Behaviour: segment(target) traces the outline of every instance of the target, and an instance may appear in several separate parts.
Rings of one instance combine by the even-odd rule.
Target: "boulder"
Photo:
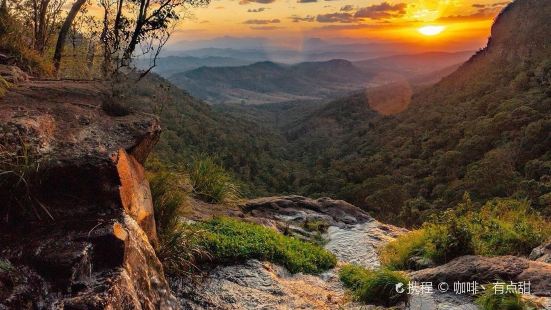
[[[414,270],[419,270],[434,267],[435,265],[434,260],[433,262],[430,258],[426,258],[421,256],[412,256],[414,257],[410,257],[407,261],[407,265],[409,269]]]
[[[244,212],[255,217],[280,220],[283,219],[304,222],[310,220],[318,219],[327,221],[329,225],[335,226],[354,225],[374,220],[368,213],[353,205],[342,200],[337,200],[326,198],[313,199],[300,196],[282,196],[280,197],[267,197],[250,200],[244,203],[242,207]]]
[[[5,65],[0,64],[0,77],[1,77],[5,80],[10,83],[16,84],[29,81],[29,76],[23,71],[18,67],[15,66]]]
[[[524,258],[513,256],[485,257],[481,256],[463,256],[453,260],[446,264],[436,267],[412,272],[411,277],[417,281],[424,281],[433,282],[434,285],[441,282],[445,282],[451,285],[456,281],[463,282],[476,281],[481,284],[495,282],[496,280],[520,282],[521,281],[529,281],[531,286],[531,293],[538,296],[551,296],[551,264],[540,262],[531,261]]]
[[[547,263],[551,263],[551,240],[547,242],[536,248],[531,251],[529,258],[532,260],[534,260]]]

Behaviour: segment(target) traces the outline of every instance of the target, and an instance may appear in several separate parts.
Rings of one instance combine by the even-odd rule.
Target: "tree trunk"
[[[78,13],[87,0],[76,0],[68,14],[60,30],[57,41],[53,60],[56,73],[58,71],[60,66],[61,60],[66,38],[72,24]]]
[[[47,9],[49,5],[50,0],[41,0],[40,3],[37,24],[36,40],[35,49],[42,54],[44,51],[46,43],[47,31],[47,24],[46,19]]]
[[[103,28],[102,33],[100,37],[100,41],[102,42],[103,46],[103,55],[102,72],[104,77],[109,77],[111,74],[111,65],[112,61],[110,44],[108,36],[109,30],[109,13],[108,6],[104,5],[104,9]]]
[[[95,55],[96,47],[95,41],[91,40],[88,47],[87,57],[87,67],[90,74],[92,75],[93,71]]]
[[[138,15],[136,19],[136,25],[130,41],[125,51],[124,50],[121,66],[128,66],[131,61],[132,55],[138,43],[140,35],[142,34],[142,27],[143,27],[149,5],[149,0],[140,0],[140,7]]]
[[[115,47],[114,45],[115,51],[119,49],[120,42],[119,31],[120,33],[121,24],[120,26],[122,13],[124,2],[124,0],[119,0],[117,7],[117,11],[115,20],[114,25],[114,31]]]

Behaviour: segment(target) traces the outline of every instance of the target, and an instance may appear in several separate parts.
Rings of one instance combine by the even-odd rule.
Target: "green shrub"
[[[473,212],[469,217],[472,233],[475,237],[473,241],[476,253],[482,255],[528,255],[532,249],[538,246],[545,241],[551,236],[551,223],[530,208],[530,203],[524,200],[504,199],[497,199],[487,203],[481,208],[480,212]]]
[[[523,299],[522,298],[521,294],[513,292],[506,292],[502,294],[496,294],[493,286],[489,284],[484,292],[477,297],[476,302],[482,310],[527,310],[536,309],[535,305],[530,302]],[[504,282],[503,284],[505,287],[506,285]]]
[[[473,240],[473,236],[467,224],[462,217],[458,217],[452,212],[444,212],[440,220],[435,223],[430,223],[423,226],[426,233],[426,243],[424,247],[425,257],[430,259],[437,263],[445,263],[454,258],[464,255],[469,255],[474,254]]]
[[[406,276],[398,272],[384,269],[374,270],[368,270],[362,267],[355,265],[345,265],[339,272],[339,276],[344,285],[351,290],[353,296],[356,300],[371,304],[380,305],[387,307],[396,305],[402,302],[407,304],[408,301],[406,292],[400,293],[396,292],[396,286],[400,283],[406,288],[409,280]]]
[[[238,187],[231,176],[223,167],[219,165],[210,157],[205,157],[200,159],[195,160],[190,170],[189,175],[193,187],[193,191],[196,196],[202,200],[212,203],[234,203],[238,200],[240,196]]]
[[[422,229],[415,230],[399,237],[381,250],[381,259],[384,265],[393,269],[407,269],[409,259],[415,256],[431,260],[438,263],[444,263],[458,256],[471,254],[491,256],[500,255],[528,255],[532,249],[551,237],[551,224],[531,209],[528,201],[509,199],[496,199],[488,202],[480,208],[474,208],[467,197],[466,202],[458,205],[456,209],[447,211],[438,217],[423,225]]]
[[[315,244],[302,241],[292,237],[285,236],[272,229],[256,224],[241,221],[224,217],[220,217],[202,223],[192,224],[196,229],[204,230],[206,234],[198,241],[208,251],[213,261],[221,263],[232,263],[249,259],[266,260],[283,265],[292,273],[303,272],[316,274],[336,266],[336,257],[330,252]]]

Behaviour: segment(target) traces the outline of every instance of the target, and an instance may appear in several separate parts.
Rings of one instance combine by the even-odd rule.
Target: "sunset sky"
[[[259,37],[269,39],[272,43],[292,46],[307,38],[314,37],[331,40],[347,40],[357,42],[390,42],[403,44],[415,50],[463,50],[481,48],[486,42],[494,18],[509,1],[483,0],[466,1],[462,0],[404,0],[400,1],[362,0],[213,0],[208,7],[192,9],[193,16],[180,22],[171,41],[172,44],[186,40],[200,40],[225,36],[240,37]]]

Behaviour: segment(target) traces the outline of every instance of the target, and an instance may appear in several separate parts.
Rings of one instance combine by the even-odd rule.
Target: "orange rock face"
[[[153,205],[148,181],[145,177],[144,168],[133,156],[128,154],[125,150],[121,149],[118,154],[117,164],[117,171],[120,178],[120,184],[119,188],[121,203],[124,209],[138,224],[144,231],[152,244],[155,245],[157,241],[157,237],[153,211]]]

